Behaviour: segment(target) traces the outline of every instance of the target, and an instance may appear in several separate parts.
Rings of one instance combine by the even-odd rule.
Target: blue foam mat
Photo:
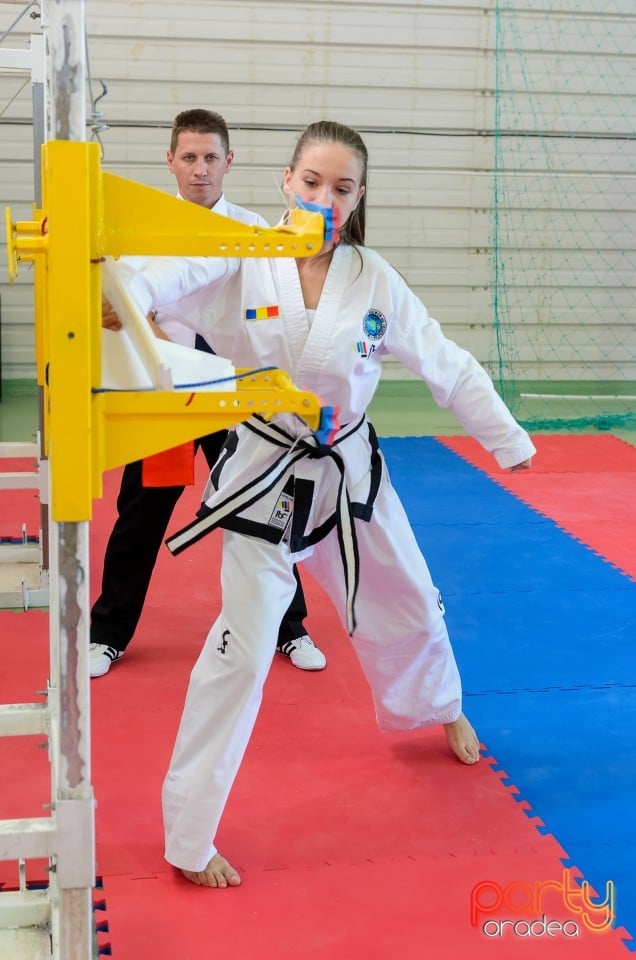
[[[632,590],[634,584],[616,568],[568,535],[564,535],[554,522],[546,520],[538,523],[478,522],[460,525],[452,521],[430,525],[411,523],[427,559],[432,574],[444,594],[475,591],[477,579],[481,588],[500,593],[569,590],[586,593],[610,590]],[[519,503],[513,496],[500,489],[501,497],[508,497],[512,504]],[[410,495],[406,498],[399,492],[410,516]],[[493,483],[484,476],[482,483]],[[461,489],[453,495],[461,498]],[[525,512],[532,512],[526,505]]]
[[[556,691],[547,693],[520,693],[504,698],[495,694],[467,698],[467,707],[489,751],[520,792],[518,798],[530,804],[529,816],[536,815],[544,822],[546,831],[554,835],[568,856],[565,865],[576,867],[600,895],[604,894],[608,880],[615,884],[617,922],[633,934],[636,927],[636,885],[633,868],[636,851],[636,805],[634,801],[635,784],[630,752],[636,720],[636,688]]]
[[[552,591],[525,593],[490,593],[486,582],[483,594],[474,592],[446,597],[447,621],[466,690],[473,692],[497,690],[542,690],[557,687],[567,688],[594,687],[610,684],[636,683],[636,644],[633,639],[636,620],[636,590],[609,590],[586,593],[559,588]]]
[[[636,826],[636,779],[630,763],[636,723],[636,584],[617,569],[432,438],[394,438],[380,440],[392,478],[413,523],[415,533],[447,605],[447,619],[464,682],[467,708],[483,742],[527,802],[568,854],[570,861],[600,893],[609,879],[616,883],[617,925],[636,932],[636,881],[631,868]]]
[[[520,502],[503,495],[504,491],[492,482],[484,482],[485,475],[432,437],[411,438],[381,438],[380,444],[389,468],[392,482],[400,495],[406,489],[409,499],[409,515],[412,523],[432,524],[443,523],[461,524],[483,522],[497,523],[503,520],[509,523],[542,523],[546,520]],[[461,485],[461,497],[456,495],[455,485]]]

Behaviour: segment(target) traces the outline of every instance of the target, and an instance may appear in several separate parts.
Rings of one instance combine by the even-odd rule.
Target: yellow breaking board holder
[[[35,263],[35,334],[37,379],[44,392],[44,437],[50,464],[52,520],[63,523],[91,520],[93,499],[102,496],[102,472],[240,422],[257,412],[266,418],[278,412],[295,412],[313,429],[319,428],[320,404],[314,395],[299,390],[282,370],[267,371],[239,378],[233,391],[194,391],[100,392],[102,371],[101,266],[104,258],[138,254],[163,256],[302,257],[316,253],[323,244],[324,222],[319,213],[295,210],[286,227],[264,228],[242,224],[148,187],[100,170],[100,144],[68,141],[48,141],[42,148],[42,210],[34,210],[33,221],[13,222],[7,208],[8,275],[14,281],[20,261]]]

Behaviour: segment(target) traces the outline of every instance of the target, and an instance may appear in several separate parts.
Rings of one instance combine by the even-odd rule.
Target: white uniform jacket
[[[146,270],[132,278],[130,289],[144,310],[180,301],[167,309],[177,311],[223,355],[242,368],[272,366],[286,370],[300,388],[314,392],[326,404],[338,407],[341,427],[331,451],[320,448],[307,426],[290,414],[278,415],[267,425],[255,418],[237,427],[213,473],[205,495],[210,523],[274,539],[291,535],[286,521],[294,511],[292,553],[305,548],[343,519],[344,514],[363,516],[372,504],[377,478],[373,468],[379,459],[373,433],[363,417],[381,378],[381,358],[389,353],[426,382],[438,406],[450,409],[462,426],[495,456],[500,466],[511,467],[536,453],[528,434],[516,423],[484,370],[470,354],[445,337],[441,329],[396,270],[373,250],[342,245],[335,249],[315,316],[308,318],[295,261],[287,259],[174,260],[170,270]],[[193,525],[183,541],[172,537],[168,545],[175,552],[206,531]],[[302,487],[302,518],[293,499]],[[351,509],[344,506],[347,493]]]

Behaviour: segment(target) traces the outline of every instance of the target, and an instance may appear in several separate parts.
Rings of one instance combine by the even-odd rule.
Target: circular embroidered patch
[[[372,341],[379,341],[384,335],[387,328],[387,321],[385,317],[379,310],[373,308],[368,310],[363,320],[363,329],[366,336]]]

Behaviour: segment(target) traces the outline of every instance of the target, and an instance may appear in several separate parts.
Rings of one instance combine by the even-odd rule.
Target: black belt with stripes
[[[343,427],[331,445],[320,444],[313,434],[302,437],[294,437],[275,425],[255,416],[243,425],[263,439],[281,448],[281,455],[259,475],[211,508],[203,504],[195,520],[166,540],[167,547],[176,555],[217,527],[222,526],[244,533],[254,534],[257,526],[261,536],[270,540],[263,526],[238,517],[241,512],[258,501],[275,487],[296,462],[302,459],[331,459],[339,471],[339,481],[334,514],[316,530],[307,536],[304,529],[311,500],[311,492],[299,482],[294,492],[294,506],[289,546],[292,554],[322,539],[336,526],[345,579],[347,603],[347,624],[350,634],[354,631],[356,623],[354,605],[359,579],[359,558],[354,519],[370,520],[381,477],[382,465],[375,429],[364,416],[354,423]],[[365,422],[368,426],[371,449],[371,473],[369,493],[365,503],[351,502],[346,485],[344,460],[337,448],[340,443],[358,431]]]

